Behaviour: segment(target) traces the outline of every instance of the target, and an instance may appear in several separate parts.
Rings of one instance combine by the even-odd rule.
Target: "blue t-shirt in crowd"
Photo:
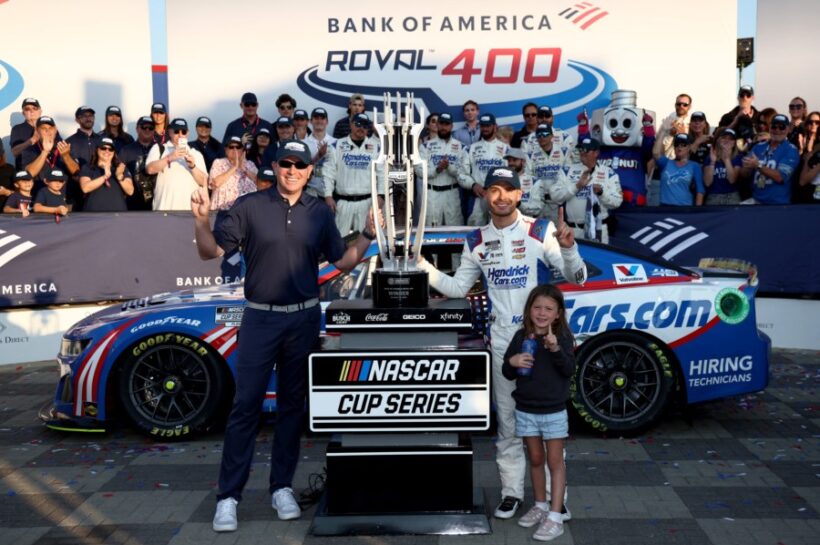
[[[778,183],[764,175],[759,170],[754,173],[752,197],[761,204],[790,204],[792,177],[796,170],[799,162],[799,153],[796,147],[787,141],[783,141],[776,148],[772,148],[768,142],[760,143],[753,147],[750,153],[758,158],[761,166],[775,169],[782,175],[783,183]]]
[[[718,159],[715,163],[714,168],[713,180],[711,185],[708,189],[708,194],[727,194],[734,193],[738,191],[737,185],[729,182],[727,176],[727,169],[722,159]],[[742,167],[742,154],[737,154],[731,161],[731,165],[736,169]],[[712,162],[707,158],[707,166]]]
[[[660,205],[694,206],[694,196],[690,188],[694,181],[696,193],[705,194],[701,165],[688,160],[682,167],[664,155],[656,160],[657,166],[661,169],[660,190]]]
[[[46,187],[40,190],[37,194],[34,200],[34,203],[38,203],[48,207],[66,206],[66,198],[63,192],[53,193]]]
[[[5,206],[10,207],[16,210],[20,209],[21,205],[23,205],[30,210],[32,206],[32,197],[23,195],[18,191],[11,194],[6,201]]]

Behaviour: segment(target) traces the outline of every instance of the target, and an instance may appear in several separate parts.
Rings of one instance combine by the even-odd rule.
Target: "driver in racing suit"
[[[485,199],[491,218],[490,223],[468,234],[459,267],[453,276],[442,274],[429,262],[421,260],[418,267],[428,272],[430,285],[447,297],[458,298],[465,296],[478,278],[483,275],[491,305],[490,341],[493,358],[493,396],[498,424],[497,451],[496,459],[502,484],[502,500],[495,512],[497,518],[512,518],[523,500],[526,468],[526,461],[521,440],[515,436],[515,405],[512,395],[516,382],[504,379],[501,371],[504,354],[514,334],[522,326],[525,301],[532,288],[550,281],[550,264],[562,272],[565,279],[578,285],[586,281],[587,272],[576,245],[573,231],[563,222],[563,212],[559,211],[557,226],[547,219],[534,219],[521,214],[517,209],[522,194],[519,176],[506,166],[490,169],[484,184]]]

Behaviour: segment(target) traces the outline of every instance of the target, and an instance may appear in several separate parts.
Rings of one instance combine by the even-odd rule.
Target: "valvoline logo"
[[[618,87],[613,77],[601,69],[584,62],[565,58],[563,48],[544,43],[544,47],[519,48],[511,47],[483,49],[469,48],[459,50],[429,49],[383,49],[329,50],[321,63],[305,69],[296,79],[300,90],[317,101],[346,109],[351,93],[362,93],[365,97],[367,111],[383,111],[383,93],[413,93],[417,104],[422,103],[428,112],[449,113],[457,120],[462,120],[462,105],[468,98],[479,102],[481,113],[493,113],[499,125],[520,126],[523,105],[530,102],[552,107],[557,127],[576,126],[576,117],[583,107],[589,112],[609,105],[611,93]]]
[[[14,102],[22,93],[24,86],[24,81],[22,75],[13,67],[0,59],[0,111]]]

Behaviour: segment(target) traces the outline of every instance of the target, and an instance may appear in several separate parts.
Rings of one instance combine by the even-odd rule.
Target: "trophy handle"
[[[389,169],[389,164],[392,159],[392,129],[384,129],[392,125],[382,125],[377,123],[377,111],[374,106],[374,127],[380,139],[379,154],[375,160],[371,162],[371,207],[374,217],[374,224],[379,252],[382,261],[385,266],[393,260],[392,256],[394,245],[390,235],[390,226],[393,222],[389,198],[385,198],[384,203],[383,216],[388,229],[387,235],[379,220],[379,213],[380,209],[378,199],[379,198],[376,167],[383,167],[385,171],[385,194],[388,194],[388,180],[386,176]],[[392,118],[388,102],[385,100],[385,120]],[[387,146],[382,145],[386,140]],[[385,146],[388,151],[385,155]]]
[[[423,241],[426,224],[427,202],[427,196],[428,188],[427,183],[428,177],[427,162],[422,159],[419,152],[419,142],[420,134],[424,126],[425,113],[425,109],[422,105],[419,109],[420,119],[421,123],[413,125],[410,135],[413,151],[408,160],[408,170],[413,170],[413,166],[419,165],[422,171],[421,188],[421,193],[420,197],[421,201],[417,223],[415,238],[413,245],[412,260],[409,264],[415,268],[419,258]]]

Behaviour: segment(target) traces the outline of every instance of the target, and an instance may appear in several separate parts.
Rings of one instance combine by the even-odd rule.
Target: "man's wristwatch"
[[[364,229],[361,231],[361,235],[368,240],[372,241],[376,239],[377,238],[375,233],[371,233],[366,230],[368,229]]]

